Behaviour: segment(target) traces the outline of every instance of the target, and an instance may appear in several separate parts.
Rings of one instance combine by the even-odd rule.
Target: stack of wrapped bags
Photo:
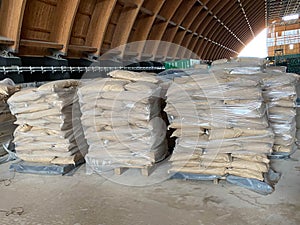
[[[298,84],[298,76],[294,74],[284,73],[280,71],[276,71],[268,70],[266,74],[263,77],[263,84],[264,90],[263,95],[268,107],[268,116],[270,124],[275,134],[275,141],[273,149],[274,154],[290,154],[294,152],[297,148],[296,143],[296,104],[297,96],[296,87]]]
[[[270,126],[275,134],[275,140],[272,154],[279,155],[279,154],[290,155],[297,149],[296,144],[296,123],[297,119],[296,114],[297,87],[300,89],[299,84],[299,75],[286,73],[284,67],[265,67],[265,63],[263,59],[255,58],[236,58],[229,61],[223,60],[214,63],[211,70],[214,72],[222,68],[227,74],[236,75],[240,77],[246,77],[251,80],[259,82],[263,90],[263,95],[264,101],[267,106],[267,116]],[[300,119],[297,126],[300,128]],[[300,95],[300,90],[298,92]]]
[[[19,125],[14,134],[14,140],[17,156],[21,159],[28,162],[32,162],[63,165],[74,164],[82,161],[87,149],[87,145],[84,137],[80,120],[81,114],[77,94],[77,88],[80,82],[73,80],[68,80],[64,81],[56,81],[45,84],[38,88],[31,88],[22,90],[11,97],[8,102],[12,113],[18,119],[15,123]]]
[[[151,74],[126,71],[114,71],[109,74],[112,78],[97,79],[86,81],[79,90],[79,96],[82,114],[81,118],[86,138],[89,146],[89,150],[86,156],[87,167],[90,172],[102,172],[117,168],[126,167],[138,167],[150,166],[154,163],[164,159],[167,153],[166,126],[161,116],[162,104],[160,80]]]
[[[15,120],[16,120],[14,116],[10,113],[9,107],[7,103],[8,98],[20,89],[19,87],[16,87],[12,80],[8,79],[7,79],[0,81],[0,125],[1,129],[0,130],[0,157],[7,154],[3,146],[13,139],[13,133],[16,128],[16,125],[14,125]]]
[[[297,97],[296,106],[296,125],[297,129],[296,134],[297,145],[299,145],[300,143],[300,82],[298,82],[296,86]]]
[[[215,68],[213,72],[204,72],[200,70],[189,71],[189,76],[175,78],[167,93],[167,106],[165,110],[168,114],[171,125],[170,128],[175,129],[173,136],[177,137],[177,143],[171,158],[172,165],[171,172],[180,172],[210,175],[219,175],[221,176],[229,174],[241,177],[257,179],[263,181],[265,173],[269,171],[269,162],[267,155],[271,153],[274,140],[274,134],[268,123],[266,112],[267,112],[259,82],[245,76],[230,75],[227,70]],[[244,68],[243,71],[255,72],[257,68]]]

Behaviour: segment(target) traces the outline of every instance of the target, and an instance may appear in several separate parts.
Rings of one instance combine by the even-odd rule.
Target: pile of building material
[[[7,154],[7,152],[4,148],[4,146],[9,144],[9,143],[13,138],[13,133],[16,128],[16,125],[14,125],[15,120],[16,120],[14,116],[11,113],[9,107],[7,103],[8,98],[20,89],[19,87],[16,87],[13,81],[9,79],[5,79],[5,80],[0,81],[0,128],[1,126],[0,133],[0,157]]]
[[[64,165],[75,164],[82,162],[87,150],[87,145],[84,137],[80,120],[81,114],[77,94],[77,88],[80,82],[73,80],[66,80],[52,82],[45,84],[38,88],[31,88],[22,90],[11,97],[8,102],[12,113],[18,119],[15,123],[19,125],[14,134],[14,140],[17,156],[21,159],[27,162],[31,162]]]
[[[166,126],[161,116],[162,104],[160,80],[151,74],[145,73],[138,73],[127,71],[114,71],[109,74],[112,78],[96,79],[88,81],[79,89],[79,96],[82,114],[82,122],[89,149],[86,159],[87,165],[91,172],[101,172],[119,168],[142,168],[152,166],[154,163],[164,159],[167,153],[166,130]]]
[[[268,107],[268,116],[270,124],[275,134],[275,141],[273,149],[274,154],[290,154],[294,152],[297,148],[296,144],[296,104],[297,96],[296,87],[298,84],[298,76],[294,74],[284,73],[280,71],[276,71],[268,70],[266,74],[263,79],[263,83],[264,89],[263,95]]]
[[[298,82],[296,88],[297,95],[296,108],[296,129],[297,127],[296,136],[297,144],[299,147],[300,141],[300,82]]]
[[[245,76],[238,76],[231,74],[223,67],[219,68],[215,67],[213,72],[204,72],[200,70],[189,71],[189,76],[185,76],[180,78],[175,78],[167,93],[167,106],[165,110],[168,114],[171,123],[170,128],[177,130],[172,135],[178,137],[176,146],[171,160],[172,164],[171,172],[176,172],[215,175],[233,175],[246,178],[251,178],[264,181],[264,173],[269,172],[269,162],[267,155],[271,153],[274,140],[274,134],[272,130],[269,126],[266,114],[267,110],[262,95],[262,90],[260,87],[259,82]],[[245,71],[245,74],[257,72],[258,68],[254,67],[249,67],[239,71]]]
[[[299,86],[299,76],[295,74],[286,73],[284,67],[266,67],[263,59],[253,58],[239,58],[217,62],[212,67],[212,73],[222,68],[229,74],[247,78],[260,83],[263,89],[263,95],[264,101],[267,106],[267,115],[269,123],[275,134],[275,142],[273,148],[273,155],[291,155],[297,148],[295,143],[296,141],[296,114],[297,86]]]

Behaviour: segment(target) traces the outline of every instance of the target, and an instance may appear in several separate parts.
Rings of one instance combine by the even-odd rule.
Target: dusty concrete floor
[[[244,225],[248,224],[263,225],[291,224],[296,225],[300,224],[300,151],[298,151],[291,160],[275,162],[274,167],[283,174],[274,194],[267,196],[262,196],[242,188],[222,182],[217,186],[210,182],[194,182],[174,180],[163,181],[157,174],[147,180],[139,175],[139,171],[129,171],[118,177],[111,175],[108,180],[98,175],[86,176],[84,167],[80,168],[75,175],[71,177],[26,175],[22,174],[16,174],[10,185],[5,187],[4,181],[0,183],[0,210],[9,210],[14,207],[23,207],[24,211],[22,215],[13,215],[7,216],[0,211],[0,224],[28,224],[33,225],[37,224],[104,225],[186,225],[210,225],[217,224]],[[0,166],[0,180],[15,175],[7,172],[8,164]],[[131,184],[138,187],[127,186]],[[162,170],[167,169],[162,166]],[[160,175],[164,172],[159,171]]]

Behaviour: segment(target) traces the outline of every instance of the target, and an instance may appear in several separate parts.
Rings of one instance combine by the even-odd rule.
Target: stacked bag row
[[[127,71],[114,71],[108,74],[112,78],[100,78],[84,82],[78,93],[81,107],[82,115],[81,120],[83,125],[84,131],[89,147],[89,151],[85,158],[89,172],[102,172],[117,168],[126,167],[141,167],[150,166],[166,157],[167,152],[166,127],[165,122],[162,118],[162,89],[160,86],[161,80],[156,77],[152,74],[144,73],[138,73]]]
[[[296,88],[297,93],[296,110],[296,138],[297,142],[296,143],[299,147],[300,139],[300,82],[298,82]]]
[[[64,81],[57,81],[48,83],[43,85],[38,88],[31,88],[22,90],[11,97],[8,101],[11,112],[17,119],[16,123],[18,126],[14,134],[14,140],[17,156],[21,159],[27,162],[31,162],[64,165],[71,164],[75,164],[82,161],[87,149],[87,145],[83,133],[80,118],[81,114],[77,94],[77,88],[80,82],[73,80],[68,80]]]
[[[5,79],[5,80],[0,81],[0,128],[1,126],[0,135],[0,157],[1,157],[7,154],[7,152],[4,148],[5,145],[6,147],[13,138],[13,133],[16,128],[16,124],[15,126],[14,123],[16,119],[11,113],[9,109],[9,107],[7,103],[8,98],[14,94],[16,92],[20,90],[20,88],[15,86],[14,82],[13,81],[9,79]]]
[[[171,172],[179,172],[200,174],[217,175],[223,176],[228,174],[248,178],[254,178],[263,181],[264,175],[269,169],[269,162],[267,155],[271,153],[274,140],[274,134],[268,123],[267,114],[267,109],[263,99],[262,92],[259,82],[243,76],[230,75],[226,69],[215,67],[213,71],[193,70],[188,71],[189,75],[175,78],[167,92],[167,106],[165,110],[168,114],[171,125],[170,128],[175,130],[173,136],[177,137],[177,143],[171,158],[172,165]],[[255,71],[257,68],[243,68],[249,72]]]
[[[296,104],[297,96],[296,87],[298,83],[298,75],[286,73],[280,71],[268,70],[266,74],[263,74],[263,88],[264,86],[263,96],[268,107],[268,118],[271,126],[275,134],[275,142],[273,148],[273,154],[285,154],[289,155],[296,151],[297,148],[296,143]]]
[[[270,126],[275,134],[273,150],[273,155],[290,155],[297,149],[296,142],[296,112],[297,88],[299,85],[299,75],[284,72],[286,71],[281,67],[265,67],[266,64],[263,59],[253,58],[238,58],[228,61],[226,60],[222,62],[222,60],[215,63],[212,68],[212,72],[221,68],[229,74],[241,77],[246,77],[256,82],[259,82],[263,90],[263,98],[267,108],[267,116]]]

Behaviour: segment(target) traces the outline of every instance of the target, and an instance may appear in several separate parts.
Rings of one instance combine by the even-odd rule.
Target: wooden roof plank
[[[154,14],[146,17],[138,18],[136,29],[133,33],[133,30],[130,35],[129,42],[145,41],[147,39],[152,27],[155,20],[165,1],[166,0],[159,0],[155,2],[151,0],[149,1],[144,2],[144,5],[150,8],[151,8],[151,12]],[[142,55],[150,56],[148,55],[154,56],[151,54],[144,53],[144,51],[145,43],[140,43],[134,46],[134,50],[140,53],[139,58],[140,56],[141,59]]]
[[[63,49],[61,49],[61,53],[67,54],[68,48],[69,43],[73,26],[80,2],[80,0],[58,0],[58,1],[55,20],[53,24],[53,29],[50,36],[50,41],[55,42],[63,44]]]
[[[71,45],[69,45],[68,49],[71,50],[82,52],[92,53],[97,52],[98,48],[96,48],[88,46]]]
[[[98,48],[94,55],[100,55],[102,46],[104,41],[106,31],[115,6],[117,1],[118,0],[103,0],[97,2],[96,7],[91,18],[91,20],[88,31],[86,39],[86,45],[91,47]]]
[[[31,40],[21,39],[20,42],[20,46],[32,47],[36,47],[52,49],[60,50],[63,49],[64,46],[65,45],[54,42],[48,42],[35,40]]]
[[[0,45],[3,45],[10,46],[14,45],[14,41],[5,37],[1,36],[0,37]]]
[[[17,52],[19,47],[19,43],[20,37],[23,18],[26,4],[27,0],[5,0],[7,1],[2,1],[2,3],[0,9],[0,35],[5,37],[13,41],[14,42],[13,44],[9,44],[11,49],[13,52]]]

